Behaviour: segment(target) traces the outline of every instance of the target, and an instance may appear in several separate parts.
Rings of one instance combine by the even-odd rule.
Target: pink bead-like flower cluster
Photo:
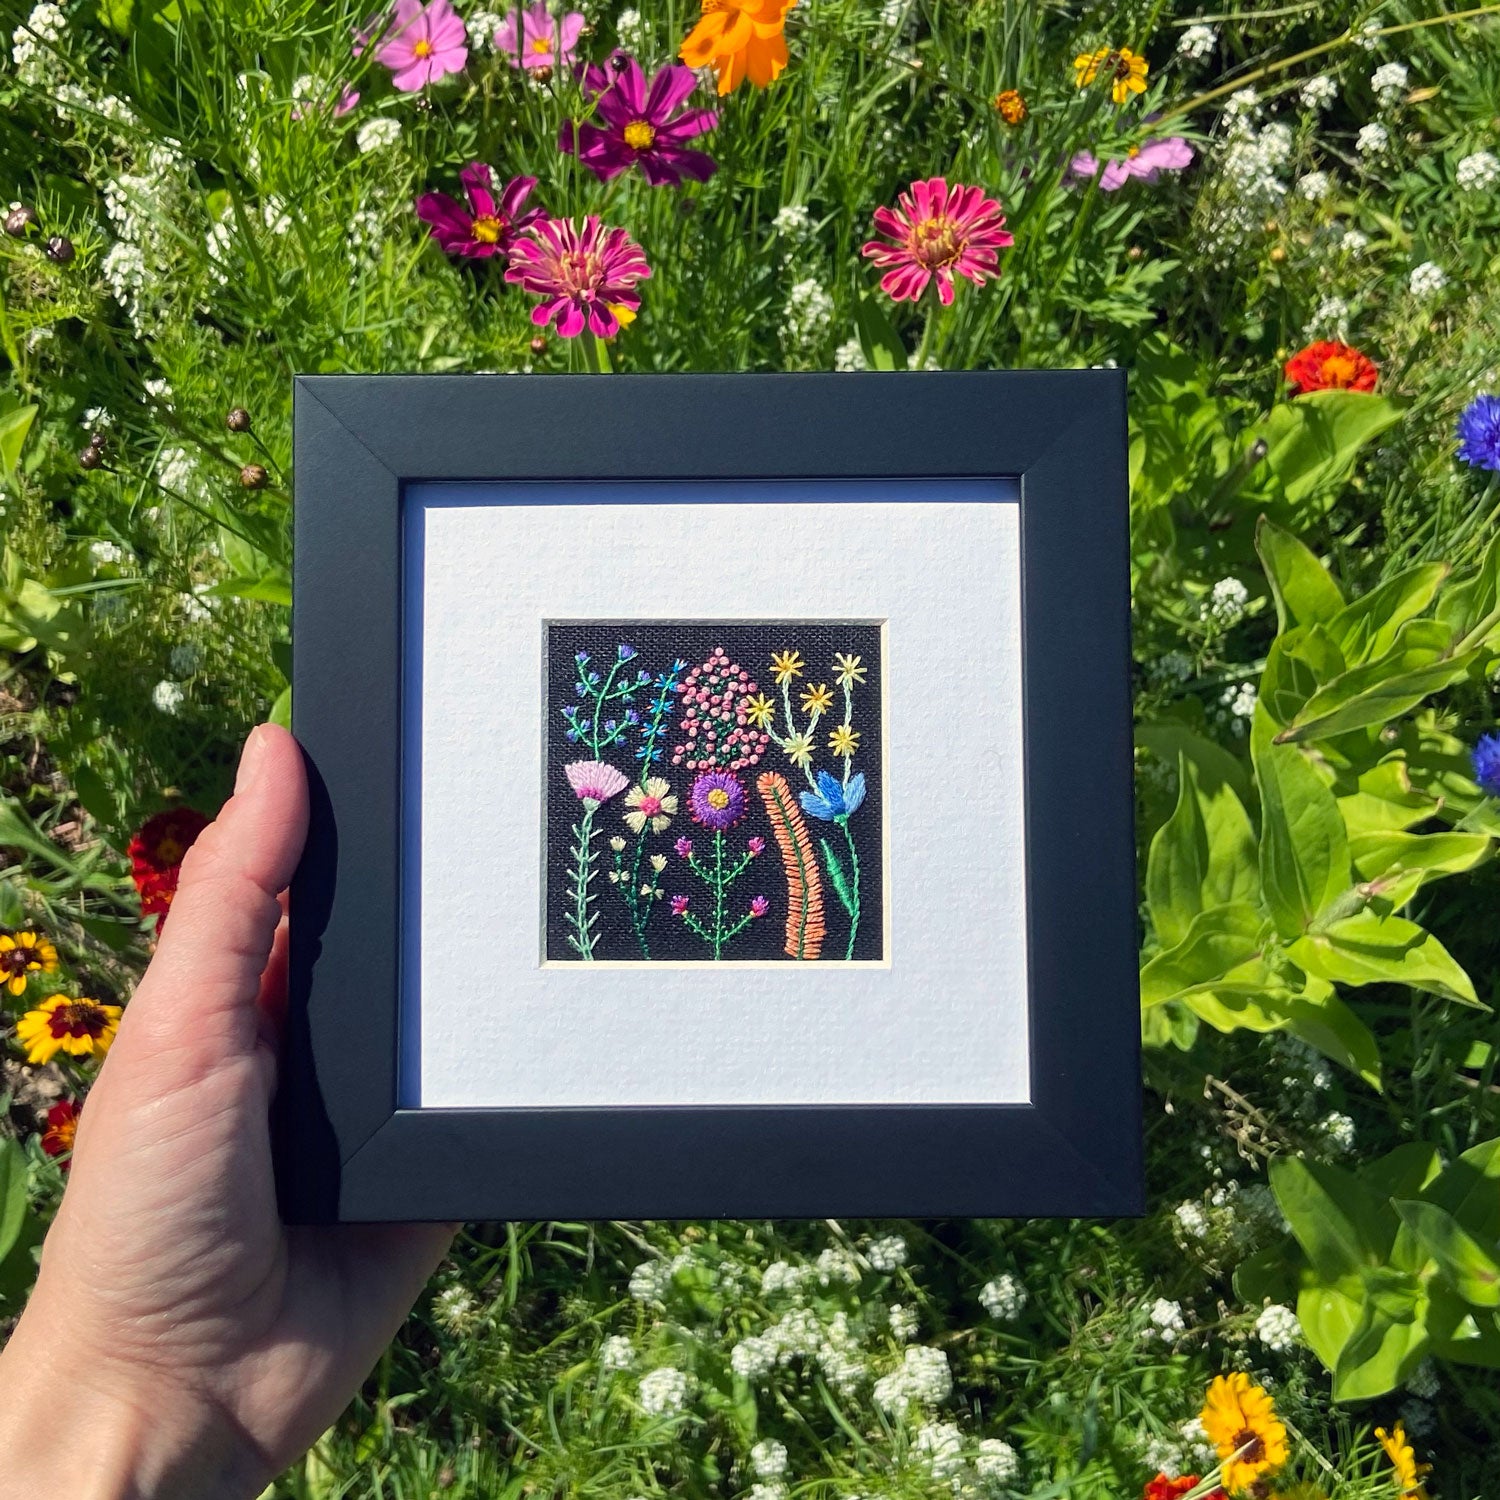
[[[757,764],[769,743],[769,734],[755,727],[745,709],[745,701],[758,693],[758,685],[737,662],[731,662],[722,647],[716,647],[705,662],[694,668],[677,688],[683,699],[684,713],[679,725],[684,741],[674,746],[672,763],[690,770],[706,770],[719,766],[739,771]]]

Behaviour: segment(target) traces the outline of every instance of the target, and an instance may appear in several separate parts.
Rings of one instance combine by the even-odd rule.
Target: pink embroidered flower
[[[690,899],[684,895],[676,895],[671,898],[671,906],[672,914],[676,916],[682,916],[686,914]]]
[[[416,216],[429,225],[431,235],[447,253],[476,259],[509,254],[519,234],[544,216],[538,207],[525,210],[522,206],[538,180],[533,177],[513,177],[496,200],[493,190],[494,174],[487,164],[473,161],[459,173],[469,207],[441,192],[422,193],[415,201]]]
[[[765,839],[759,836],[752,836],[748,842],[748,848],[749,852],[752,857],[757,857],[764,851],[765,845]]]
[[[1098,176],[1101,191],[1114,192],[1133,178],[1153,184],[1164,171],[1176,172],[1186,168],[1194,159],[1194,151],[1184,138],[1174,136],[1152,139],[1129,149],[1124,157],[1103,164],[1091,153],[1084,151],[1074,156],[1069,167],[1070,176],[1084,181]]]
[[[544,299],[531,313],[532,323],[542,328],[555,321],[556,333],[569,339],[587,330],[608,339],[634,317],[641,300],[634,287],[653,273],[641,249],[622,228],[607,228],[592,214],[579,226],[570,220],[547,219],[533,225],[527,235],[514,244],[505,279]]]
[[[998,251],[1013,244],[998,202],[985,196],[978,186],[949,185],[942,177],[915,182],[899,198],[899,211],[883,206],[874,211],[875,226],[896,243],[873,240],[863,244],[862,253],[887,270],[879,285],[894,300],[917,300],[935,277],[941,302],[946,306],[954,300],[953,274],[960,274],[979,286],[997,269]]]
[[[513,67],[524,67],[531,70],[550,69],[573,62],[578,41],[585,25],[585,18],[580,12],[568,12],[562,18],[560,32],[555,19],[545,3],[536,3],[523,11],[518,7],[509,12],[493,37],[495,50],[508,56]]]
[[[621,772],[605,763],[597,761],[577,761],[563,766],[564,773],[580,801],[596,807],[616,795],[628,785],[628,780]]]
[[[468,55],[466,26],[447,0],[396,0],[393,18],[385,40],[375,53],[376,60],[393,71],[393,87],[402,92],[414,92],[464,68]]]
[[[687,858],[691,855],[693,846],[691,840],[685,836],[679,838],[675,841],[674,848],[675,852],[682,858]]]
[[[771,741],[757,708],[762,701],[757,683],[739,662],[731,660],[723,646],[716,646],[705,661],[694,667],[677,687],[684,711],[679,726],[681,740],[672,746],[672,763],[693,771],[722,767],[737,771],[756,765]]]
[[[648,84],[638,61],[618,51],[612,56],[608,69],[591,64],[583,77],[583,95],[594,100],[593,121],[564,122],[558,149],[575,154],[604,182],[638,165],[651,185],[680,185],[685,176],[703,182],[717,170],[715,161],[705,153],[685,146],[686,141],[716,127],[719,118],[714,110],[681,108],[697,85],[697,76],[688,68],[676,64],[664,66]]]
[[[753,898],[750,908],[750,914],[752,918],[758,918],[764,916],[769,909],[769,903],[766,897],[761,894]]]

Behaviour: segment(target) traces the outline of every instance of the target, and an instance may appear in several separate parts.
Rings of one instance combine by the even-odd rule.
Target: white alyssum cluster
[[[179,447],[167,447],[162,450],[158,458],[157,471],[158,483],[167,490],[180,495],[196,486],[196,462],[186,449]]]
[[[356,132],[356,145],[361,153],[367,154],[392,147],[399,138],[402,130],[401,122],[390,116],[378,116],[363,123]]]
[[[1221,695],[1220,702],[1234,719],[1247,721],[1253,718],[1258,699],[1258,692],[1254,683],[1246,682],[1234,687],[1229,688]]]
[[[1148,1312],[1147,1337],[1154,1337],[1169,1346],[1176,1343],[1187,1328],[1182,1307],[1179,1302],[1163,1298],[1156,1298]]]
[[[796,203],[783,205],[772,218],[772,226],[778,237],[799,246],[809,240],[813,234],[811,216],[805,206]]]
[[[163,268],[171,263],[177,244],[170,227],[188,188],[188,161],[174,145],[158,143],[137,158],[133,171],[120,173],[103,185],[102,194],[106,215],[117,238],[105,255],[101,269],[111,292],[138,333],[144,333],[154,317],[147,293],[150,283],[167,281]]]
[[[1339,90],[1337,81],[1328,74],[1319,74],[1307,80],[1299,91],[1299,99],[1304,108],[1314,111],[1321,111],[1330,108],[1337,98]]]
[[[794,349],[808,350],[816,346],[831,329],[834,307],[833,298],[816,278],[806,277],[793,284],[788,294],[783,323],[783,340]]]
[[[485,10],[478,10],[466,18],[469,42],[475,52],[481,54],[493,48],[495,36],[503,20],[501,15]],[[629,50],[635,51],[636,48],[622,42]],[[622,23],[626,12],[619,18]]]
[[[86,409],[81,418],[81,425],[86,429],[91,430],[106,431],[114,425],[114,418],[107,408],[100,406],[95,406]]]
[[[998,1321],[1007,1322],[1017,1320],[1029,1301],[1028,1290],[1013,1273],[1005,1272],[986,1283],[980,1290],[979,1301],[989,1315]]]
[[[611,1372],[629,1369],[635,1362],[635,1350],[629,1338],[622,1335],[611,1335],[604,1340],[600,1352],[600,1364],[604,1371]]]
[[[1461,191],[1470,192],[1488,191],[1500,183],[1500,158],[1488,151],[1483,150],[1469,154],[1460,160],[1456,169],[1456,184]]]
[[[752,1447],[749,1457],[752,1470],[760,1480],[776,1480],[784,1477],[788,1469],[788,1451],[784,1444],[774,1439],[767,1439],[757,1443]]]
[[[1367,248],[1369,244],[1369,237],[1363,232],[1355,228],[1347,228],[1339,239],[1339,246],[1344,252],[1357,255]]]
[[[152,691],[151,698],[153,705],[161,712],[168,715],[176,715],[185,699],[185,691],[178,683],[165,679],[156,684]]]
[[[1247,588],[1238,578],[1226,577],[1216,583],[1201,607],[1201,615],[1204,620],[1226,629],[1233,626],[1243,618],[1249,597]]]
[[[761,1291],[767,1296],[796,1292],[810,1276],[809,1267],[796,1265],[783,1261],[776,1261],[765,1267],[761,1277]]]
[[[106,540],[97,540],[91,543],[88,550],[92,560],[98,565],[122,565],[127,559],[127,554],[124,549],[114,542]]]
[[[1320,300],[1310,317],[1304,331],[1308,337],[1326,334],[1341,338],[1347,335],[1350,306],[1346,300],[1337,296],[1326,296]]]
[[[981,1483],[988,1487],[1003,1487],[1013,1484],[1020,1476],[1020,1459],[1015,1449],[1005,1441],[995,1438],[987,1438],[980,1441],[974,1464],[975,1471]]]
[[[1200,1417],[1195,1416],[1183,1422],[1178,1429],[1186,1448],[1185,1457],[1193,1469],[1203,1473],[1218,1461],[1215,1448],[1208,1438]]]
[[[1446,287],[1448,280],[1446,273],[1435,262],[1428,260],[1418,265],[1411,271],[1409,279],[1409,288],[1412,295],[1424,299],[1437,295]]]
[[[1173,1215],[1177,1228],[1181,1234],[1190,1239],[1201,1240],[1207,1237],[1210,1227],[1209,1218],[1202,1204],[1195,1201],[1190,1200],[1180,1203],[1175,1209]]]
[[[1294,1311],[1285,1305],[1272,1303],[1266,1306],[1256,1319],[1255,1332],[1258,1339],[1268,1350],[1278,1353],[1286,1352],[1297,1344],[1300,1334],[1300,1324]]]
[[[962,1436],[955,1423],[925,1423],[917,1432],[912,1443],[912,1451],[918,1463],[928,1471],[934,1479],[948,1480],[957,1476],[964,1464]]]
[[[1223,113],[1225,122],[1231,131],[1244,131],[1250,129],[1253,121],[1261,112],[1260,98],[1257,91],[1250,86],[1234,91],[1227,99]]]
[[[620,12],[616,19],[616,32],[620,46],[633,54],[638,54],[647,50],[650,42],[649,29],[638,9],[631,7]]]
[[[692,1385],[691,1378],[687,1373],[673,1367],[660,1367],[649,1372],[641,1379],[638,1389],[638,1398],[643,1411],[652,1416],[676,1415],[682,1411],[690,1394]]]
[[[1385,63],[1376,68],[1370,78],[1371,86],[1382,106],[1388,107],[1396,103],[1407,90],[1409,81],[1409,70],[1406,65],[1395,61]]]
[[[57,48],[66,29],[66,19],[61,7],[47,0],[34,6],[26,21],[12,32],[12,60],[21,83],[33,87],[43,86],[57,67]]]
[[[1178,41],[1176,50],[1178,55],[1191,60],[1200,61],[1211,55],[1217,45],[1218,37],[1218,28],[1212,25],[1200,22],[1196,22],[1184,29]]]
[[[891,1336],[898,1342],[904,1343],[916,1335],[919,1329],[919,1317],[915,1308],[904,1304],[893,1304],[888,1310],[888,1323]]]
[[[1351,1116],[1334,1111],[1329,1113],[1320,1123],[1319,1132],[1331,1148],[1339,1154],[1346,1154],[1353,1150],[1356,1138],[1356,1128]]]
[[[1251,235],[1260,233],[1266,216],[1279,208],[1289,190],[1281,174],[1293,155],[1294,138],[1290,125],[1274,120],[1257,129],[1254,122],[1261,108],[1254,89],[1242,89],[1231,96],[1224,114],[1227,129],[1219,151],[1217,189],[1211,200],[1206,222],[1211,250],[1221,260],[1229,258],[1238,242]]]
[[[209,596],[207,600],[199,598],[196,594],[183,592],[177,596],[183,619],[191,624],[206,624],[212,617],[213,607],[217,606],[218,601],[215,596]]]
[[[795,1358],[815,1362],[826,1378],[841,1394],[850,1395],[865,1381],[868,1372],[860,1342],[845,1313],[837,1313],[826,1326],[810,1308],[796,1307],[761,1333],[749,1335],[736,1344],[730,1355],[731,1368],[748,1380],[761,1381],[779,1366],[788,1366]]]
[[[1315,170],[1298,177],[1296,181],[1297,191],[1303,198],[1311,202],[1319,202],[1326,198],[1332,189],[1333,184],[1331,176],[1326,171]]]
[[[671,1285],[673,1276],[672,1268],[667,1262],[659,1260],[648,1260],[636,1266],[632,1272],[628,1284],[629,1295],[636,1301],[648,1304],[663,1304]]]
[[[874,1399],[881,1408],[894,1415],[901,1415],[912,1405],[935,1407],[947,1398],[952,1392],[952,1376],[946,1352],[925,1346],[916,1346],[905,1349],[902,1366],[876,1381],[874,1387]]]
[[[860,1280],[863,1274],[855,1256],[842,1246],[834,1246],[821,1251],[811,1269],[819,1284],[825,1288],[835,1284],[856,1285]],[[904,1253],[904,1241],[902,1247]]]
[[[1364,157],[1383,155],[1388,149],[1390,140],[1388,129],[1380,122],[1369,122],[1360,128],[1356,136],[1355,147],[1358,154]]]
[[[839,372],[854,372],[868,370],[869,367],[859,340],[856,336],[839,345],[834,352],[834,371]]]
[[[906,1240],[901,1235],[889,1235],[872,1241],[865,1250],[866,1258],[874,1270],[881,1272],[890,1272],[905,1264],[908,1259],[908,1248]]]
[[[444,1288],[434,1296],[432,1306],[434,1321],[451,1336],[460,1337],[474,1332],[482,1321],[480,1305],[467,1288],[456,1284]]]

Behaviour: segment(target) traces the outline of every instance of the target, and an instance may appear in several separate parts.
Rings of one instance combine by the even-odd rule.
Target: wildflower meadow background
[[[0,1334],[23,1304],[92,1078],[170,907],[181,856],[224,797],[246,726],[287,712],[291,375],[348,371],[895,370],[1118,364],[1131,372],[1139,856],[1150,1211],[1141,1222],[473,1225],[347,1414],[274,1495],[776,1500],[1244,1495],[1292,1500],[1470,1500],[1500,1494],[1500,1072],[1493,1038],[1500,946],[1493,839],[1500,831],[1500,5],[1284,3],[1209,13],[1169,0],[729,0],[484,11],[468,0],[82,0],[2,1],[0,516]]]

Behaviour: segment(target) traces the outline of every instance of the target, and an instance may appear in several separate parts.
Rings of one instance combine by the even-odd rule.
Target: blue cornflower
[[[863,803],[866,793],[864,773],[856,773],[845,786],[829,772],[819,771],[816,778],[820,796],[804,791],[800,796],[801,805],[809,815],[827,822],[852,815]]]
[[[618,647],[618,657],[621,662],[627,661],[634,657],[637,653],[635,648],[625,643],[621,643]]]
[[[1481,736],[1474,746],[1471,757],[1475,781],[1486,794],[1500,798],[1500,733],[1490,733]]]
[[[1457,423],[1458,457],[1473,467],[1493,471],[1500,471],[1500,396],[1492,394],[1480,394],[1473,399],[1460,415]]]

